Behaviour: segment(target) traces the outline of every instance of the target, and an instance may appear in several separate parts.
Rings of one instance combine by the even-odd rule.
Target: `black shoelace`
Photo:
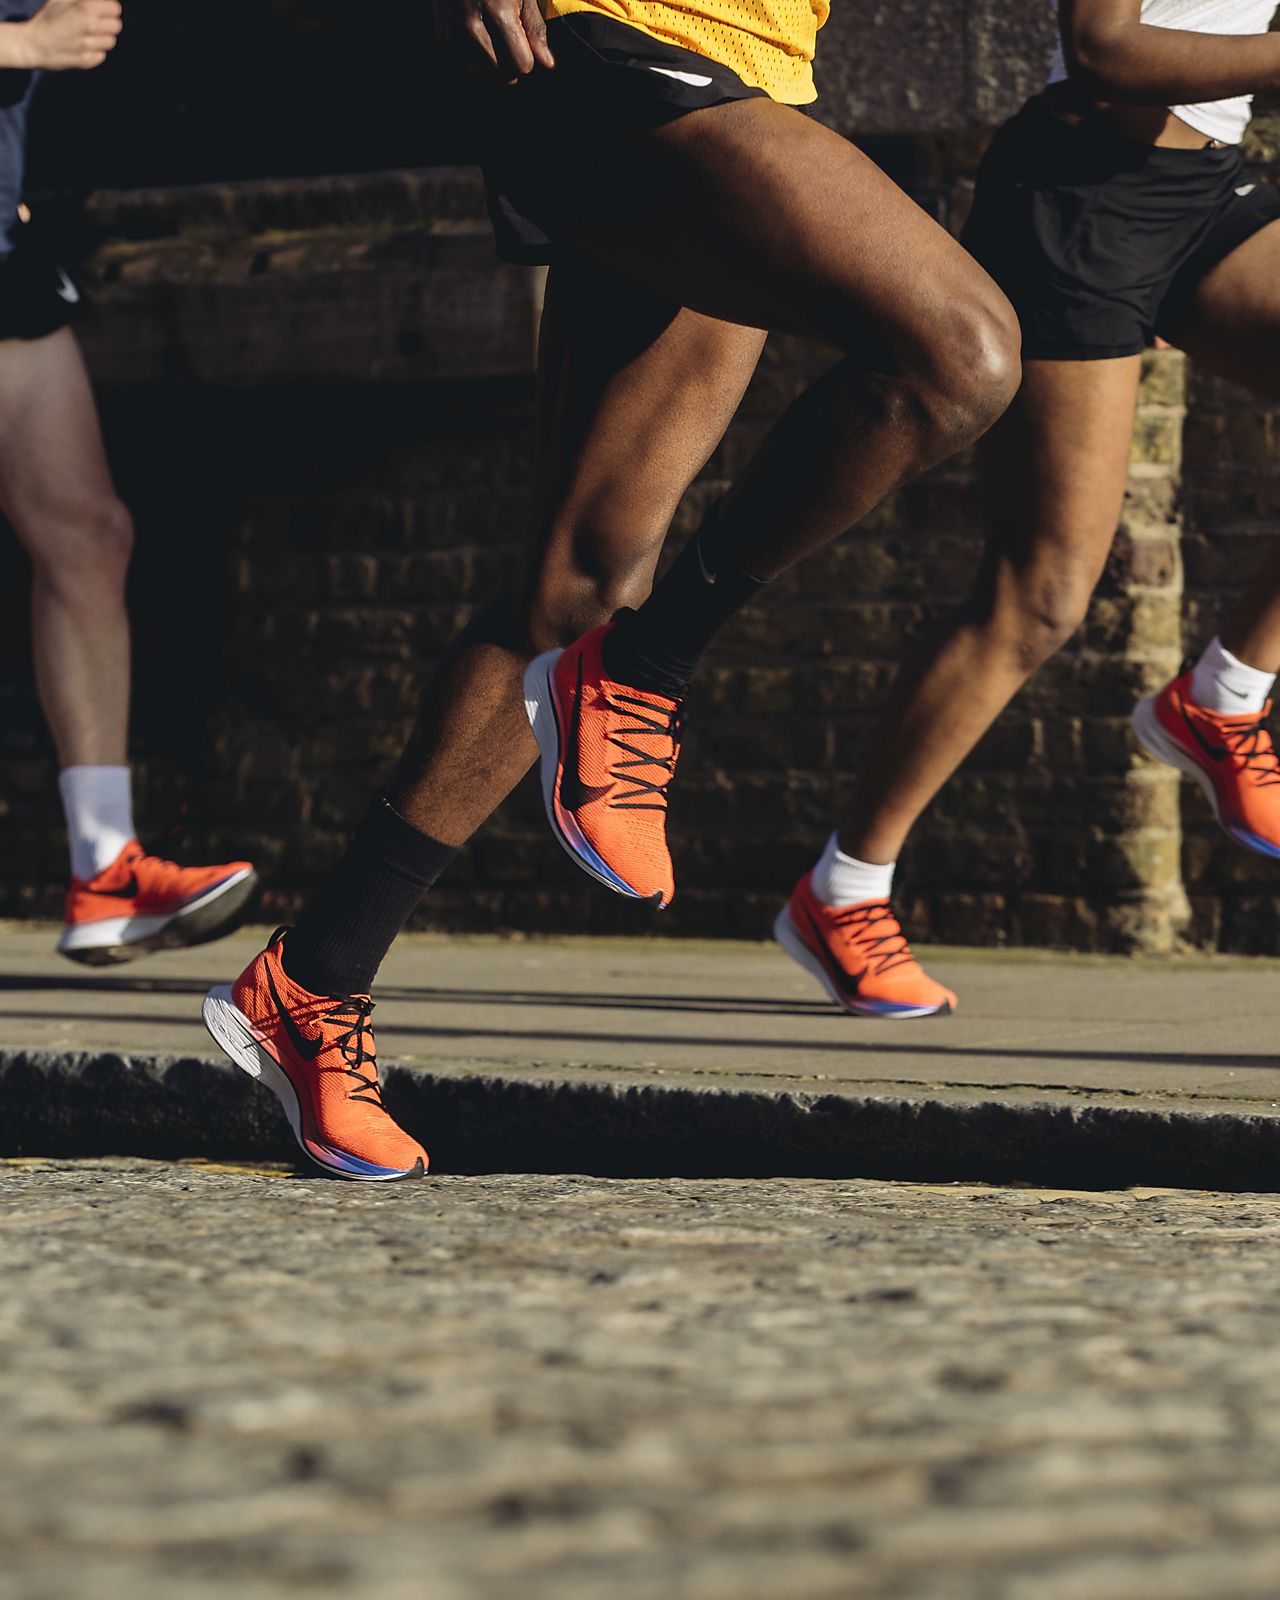
[[[342,1070],[344,1074],[354,1079],[359,1087],[349,1092],[348,1098],[384,1109],[376,1066],[371,1018],[375,1002],[363,996],[335,997],[335,1004],[322,1015],[326,1022],[349,1025],[333,1041],[346,1065]],[[359,1069],[366,1066],[370,1069],[367,1075]]]
[[[877,975],[914,959],[905,936],[888,900],[859,904],[833,917],[833,926],[849,929],[854,938],[867,955],[869,971]],[[875,931],[887,923],[882,933]]]
[[[1228,723],[1221,726],[1222,739],[1232,754],[1241,760],[1244,767],[1252,772],[1258,785],[1264,787],[1280,783],[1280,760],[1261,718],[1255,720]]]
[[[615,761],[610,769],[619,780],[633,786],[610,801],[616,809],[649,809],[665,811],[667,804],[666,788],[674,772],[682,734],[683,702],[676,702],[668,713],[646,701],[626,694],[619,694],[612,698],[602,695],[602,704],[622,716],[629,717],[637,725],[616,729],[607,736],[629,759]],[[654,735],[670,741],[670,754],[665,757],[631,744],[626,740]],[[648,766],[658,767],[663,775],[654,781],[631,769]]]

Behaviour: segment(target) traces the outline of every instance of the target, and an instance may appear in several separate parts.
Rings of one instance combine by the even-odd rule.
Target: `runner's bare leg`
[[[1112,545],[1124,495],[1141,358],[1134,356],[1098,361],[1026,361],[1022,390],[1007,414],[982,443],[979,454],[987,527],[987,548],[971,595],[928,638],[898,676],[863,757],[853,808],[839,830],[844,853],[873,864],[895,862],[914,822],[1031,674],[1062,646],[1082,621]]]
[[[647,595],[663,540],[682,495],[723,436],[757,363],[764,336],[758,329],[723,323],[652,296],[586,262],[553,267],[549,277],[539,362],[537,521],[524,572],[464,633],[424,692],[418,727],[386,793],[397,810],[418,829],[447,844],[462,844],[516,785],[537,755],[523,707],[522,676],[533,653],[572,640]]]
[[[124,766],[126,759],[130,659],[129,626],[125,608],[125,578],[132,546],[132,525],[112,485],[87,373],[74,334],[66,328],[39,340],[0,340],[0,505],[33,563],[32,615],[37,690],[62,766]]]
[[[1204,277],[1188,313],[1179,326],[1169,330],[1169,337],[1207,370],[1271,400],[1280,399],[1280,222],[1273,222],[1250,237]],[[1240,660],[1265,672],[1280,671],[1280,545],[1276,544],[1221,630],[1222,644]]]

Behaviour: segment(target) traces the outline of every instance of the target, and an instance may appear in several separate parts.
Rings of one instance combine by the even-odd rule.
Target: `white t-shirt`
[[[1219,35],[1245,35],[1265,33],[1277,9],[1276,0],[1142,0],[1141,22],[1154,26]],[[1218,101],[1169,107],[1174,114],[1207,137],[1236,145],[1242,140],[1251,118],[1252,95],[1244,95]],[[1050,71],[1048,83],[1061,81],[1068,76],[1060,40]]]

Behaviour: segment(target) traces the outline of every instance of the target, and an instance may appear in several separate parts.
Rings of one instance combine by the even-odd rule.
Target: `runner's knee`
[[[992,284],[989,293],[974,295],[953,305],[932,333],[917,373],[918,402],[930,422],[938,451],[946,455],[981,437],[1005,411],[1017,392],[1021,379],[1019,324],[1010,305]]]
[[[1094,586],[1092,573],[1072,570],[1047,572],[1033,568],[1007,576],[997,584],[989,600],[989,618],[1024,671],[1029,674],[1044,663],[1070,640],[1086,618]]]
[[[647,597],[652,586],[653,571],[665,531],[665,526],[634,529],[589,524],[575,528],[569,536],[554,541],[532,588],[527,611],[530,643],[538,650],[565,646],[608,620],[623,607],[637,608]]]
[[[65,592],[68,598],[89,593],[122,592],[134,545],[133,521],[126,507],[114,496],[109,495],[69,508],[61,509],[25,539],[38,580]]]

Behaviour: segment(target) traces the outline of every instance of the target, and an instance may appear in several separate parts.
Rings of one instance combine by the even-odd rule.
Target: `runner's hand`
[[[456,50],[469,67],[483,78],[510,84],[532,71],[535,65],[551,68],[555,63],[546,39],[546,28],[537,0],[435,0],[436,29],[440,42]]]
[[[23,52],[30,68],[44,70],[90,69],[101,65],[116,44],[123,25],[120,0],[49,0],[26,22],[21,25]]]

